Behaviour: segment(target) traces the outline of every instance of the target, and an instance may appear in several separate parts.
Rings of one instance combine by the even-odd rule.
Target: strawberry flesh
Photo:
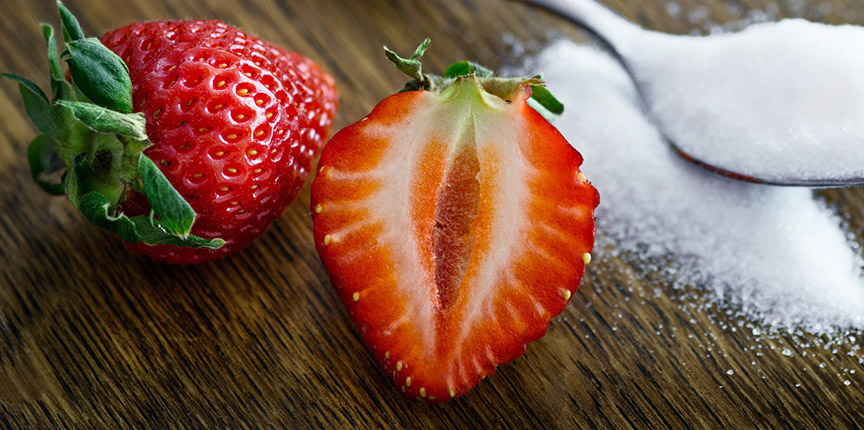
[[[453,304],[458,294],[458,289],[467,269],[474,241],[471,226],[477,216],[479,200],[479,183],[477,179],[480,169],[475,147],[470,144],[459,147],[445,174],[443,185],[439,188],[435,210],[432,237],[432,244],[434,252],[435,284],[441,309],[447,309]]]
[[[314,233],[319,255],[362,337],[385,372],[408,395],[439,403],[464,394],[498,366],[523,354],[528,343],[545,335],[550,319],[562,311],[581,280],[594,240],[593,212],[599,201],[598,193],[579,172],[582,159],[553,126],[526,103],[531,93],[527,84],[520,86],[508,101],[486,92],[475,77],[463,77],[439,94],[422,90],[399,93],[383,100],[367,117],[337,133],[322,151],[318,174],[312,185]]]

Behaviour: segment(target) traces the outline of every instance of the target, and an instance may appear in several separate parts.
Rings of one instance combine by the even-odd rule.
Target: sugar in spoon
[[[712,171],[738,179],[768,184],[825,187],[864,185],[864,27],[848,25],[834,26],[793,19],[753,25],[741,32],[700,37],[672,35],[646,30],[626,20],[592,0],[524,0],[568,19],[595,37],[622,65],[633,80],[646,113],[680,156]]]

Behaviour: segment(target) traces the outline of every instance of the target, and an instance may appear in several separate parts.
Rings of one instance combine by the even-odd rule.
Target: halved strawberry
[[[464,394],[498,366],[523,354],[527,343],[544,336],[551,318],[562,311],[580,282],[594,243],[594,210],[600,199],[579,169],[583,158],[544,117],[527,104],[537,79],[498,79],[468,63],[458,63],[454,68],[468,74],[452,78],[454,67],[443,79],[422,74],[417,59],[426,47],[422,46],[408,61],[389,54],[398,67],[416,79],[407,88],[421,88],[391,96],[381,101],[367,117],[337,133],[324,147],[312,189],[315,242],[321,259],[364,340],[385,372],[409,395],[439,403]]]

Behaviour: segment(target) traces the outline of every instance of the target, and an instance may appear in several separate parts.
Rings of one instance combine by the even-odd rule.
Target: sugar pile
[[[670,259],[675,267],[674,284],[691,284],[707,290],[718,301],[740,309],[743,315],[772,329],[804,330],[818,335],[845,328],[864,328],[864,285],[857,245],[848,241],[840,219],[815,199],[809,190],[763,186],[730,180],[701,170],[676,156],[659,137],[655,129],[641,113],[631,82],[612,58],[596,50],[560,40],[540,54],[535,70],[542,70],[548,86],[568,108],[556,125],[585,157],[584,171],[602,194],[597,216],[599,240],[613,241],[617,249],[639,255],[640,260]]]
[[[738,33],[718,34],[702,37],[669,35],[645,30],[629,22],[592,0],[571,0],[553,3],[548,0],[532,0],[544,4],[560,5],[562,10],[595,29],[613,44],[628,62],[646,94],[652,111],[668,136],[683,150],[695,158],[719,167],[770,181],[864,178],[864,153],[859,145],[864,137],[864,80],[859,77],[864,67],[864,26],[833,26],[796,19],[755,24]],[[680,5],[667,4],[667,13],[680,14]]]

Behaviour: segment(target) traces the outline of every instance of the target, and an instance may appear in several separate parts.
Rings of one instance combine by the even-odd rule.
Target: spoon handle
[[[665,135],[659,126],[650,108],[647,96],[630,63],[621,49],[621,44],[628,48],[639,34],[646,31],[592,0],[523,0],[528,4],[545,9],[568,20],[585,31],[606,51],[620,64],[632,81],[636,90],[641,108],[650,121],[655,124],[660,132]]]
[[[524,0],[528,3],[544,8],[565,18],[587,31],[616,50],[625,54],[629,51],[629,46],[638,33],[645,32],[642,28],[625,19],[593,0]]]

